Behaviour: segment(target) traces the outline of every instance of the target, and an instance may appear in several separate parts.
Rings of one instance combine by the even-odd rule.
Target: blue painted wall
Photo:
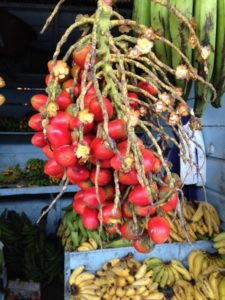
[[[223,104],[222,108],[218,109],[213,108],[211,105],[208,106],[205,114],[203,117],[203,132],[206,150],[207,158],[207,177],[206,188],[208,200],[214,204],[217,208],[223,221],[225,221],[225,93],[223,99]],[[202,191],[199,192],[199,198],[203,197]]]

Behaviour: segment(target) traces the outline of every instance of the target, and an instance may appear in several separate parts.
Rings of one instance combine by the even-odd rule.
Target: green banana
[[[225,232],[222,232],[220,233],[213,238],[214,243],[215,242],[218,242],[224,240],[225,240]]]
[[[214,72],[212,82],[217,91],[217,99],[211,104],[215,107],[220,107],[221,105],[221,99],[225,90],[225,20],[225,0],[218,0],[217,11],[217,26],[216,47],[215,57],[214,68]]]
[[[121,238],[122,239],[115,240],[104,245],[104,248],[112,248],[125,247],[132,246],[132,242],[128,240]]]
[[[171,38],[171,41],[175,46],[181,50],[183,54],[187,57],[190,62],[192,61],[192,48],[189,42],[189,38],[190,34],[189,30],[185,24],[175,15],[170,12],[169,15],[169,26]],[[191,21],[193,14],[193,10],[194,0],[183,1],[175,0],[169,0],[170,4],[175,7],[179,11],[187,18]],[[178,54],[176,50],[172,49],[172,66],[174,70],[179,65],[183,63],[182,57]],[[183,88],[184,92],[184,96],[187,100],[190,90],[191,86],[190,82],[189,84],[183,80],[176,80],[176,85]]]
[[[195,7],[194,14],[196,22],[197,30],[197,35],[199,38],[202,47],[209,48],[210,52],[209,56],[206,61],[208,66],[208,74],[205,72],[204,65],[201,58],[199,52],[197,55],[197,50],[195,50],[195,59],[194,63],[198,70],[198,73],[209,81],[211,80],[213,72],[215,55],[216,38],[217,20],[217,0],[211,0],[205,1],[199,0],[195,0]],[[196,116],[200,117],[205,110],[207,104],[211,98],[211,91],[204,87],[202,83],[196,80],[195,89],[195,102],[194,109]]]
[[[151,22],[151,27],[158,32],[162,36],[169,40],[170,40],[169,21],[169,14],[168,9],[167,9],[159,4],[155,3],[151,0],[150,2],[151,8],[150,6],[151,16],[150,18]],[[154,46],[154,51],[156,55],[164,64],[171,65],[171,48],[167,45],[164,43],[160,41],[155,41]]]
[[[134,0],[133,13],[133,21],[134,19],[137,23],[142,24],[148,27],[150,26],[150,0]]]

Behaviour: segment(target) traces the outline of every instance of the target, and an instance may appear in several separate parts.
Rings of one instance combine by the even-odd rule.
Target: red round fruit
[[[67,145],[71,144],[72,140],[72,138],[70,132],[66,129],[63,128],[59,126],[49,125],[47,128],[47,136],[48,140],[52,146],[53,145],[56,148],[61,146],[63,145]]]
[[[114,155],[111,159],[110,162],[111,166],[114,170],[118,170],[122,169],[123,162],[122,161],[118,155]],[[124,148],[120,150],[120,153],[123,159],[124,158],[126,157],[126,149]],[[128,157],[130,158],[130,163],[128,160],[127,163],[129,164],[128,167],[132,167],[133,163],[133,158],[132,156]]]
[[[71,97],[69,93],[68,93],[64,90],[62,91],[61,91],[59,95],[56,97],[55,101],[59,107],[60,110],[64,110],[70,105],[72,101],[71,102]]]
[[[62,111],[58,111],[55,117],[51,118],[50,123],[51,125],[66,129],[70,128],[69,127],[70,122],[71,118],[71,115],[69,113]]]
[[[128,200],[129,202],[135,205],[143,206],[150,205],[152,200],[153,199],[149,199],[149,197],[147,187],[139,185],[136,185],[131,191],[129,195]]]
[[[78,184],[76,183],[81,182],[87,180],[89,177],[90,173],[87,167],[86,166],[77,164],[73,167],[69,167],[67,170],[67,176],[69,180],[72,184]]]
[[[82,217],[82,223],[85,228],[89,230],[93,230],[97,228],[99,224],[98,215],[98,211],[94,209],[89,209],[91,208],[86,207],[83,212]]]
[[[100,169],[99,172],[97,180],[99,186],[104,186],[106,185],[111,181],[112,177],[112,172],[110,170],[106,169]],[[93,184],[95,184],[96,170],[97,169],[92,169],[90,175],[90,180],[91,180]]]
[[[128,220],[126,221],[121,225],[120,229],[122,237],[128,240],[134,240],[138,238],[138,232],[136,230],[135,225],[133,221],[134,220]]]
[[[101,138],[96,138],[92,141],[91,146],[91,154],[97,159],[102,160],[106,160],[111,158],[114,154],[114,153],[109,147],[108,143]]]
[[[75,130],[73,129],[78,128],[81,126],[81,123],[78,116],[74,116],[76,117],[71,118],[70,123],[69,125],[71,130]],[[85,134],[89,133],[92,129],[94,124],[93,123],[93,122],[89,123],[84,124],[84,134]]]
[[[43,130],[42,123],[42,117],[40,113],[37,113],[33,115],[32,114],[31,118],[30,118],[28,123],[29,127],[36,131],[41,131]]]
[[[48,97],[46,95],[42,94],[38,94],[34,95],[31,99],[31,103],[32,107],[36,110],[38,110],[48,101]]]
[[[133,211],[132,213],[133,207],[133,206],[130,202],[126,200],[127,201],[123,201],[122,206],[122,211],[123,217],[128,218],[129,218],[129,219],[133,217]]]
[[[113,234],[117,234],[119,233],[120,235],[120,223],[115,223],[113,224],[108,224],[104,226],[106,231],[108,232],[106,233]]]
[[[145,206],[141,206],[135,205],[133,206],[134,212],[135,214],[140,217],[146,217],[148,213],[151,216],[155,214],[156,210],[155,207],[149,205]]]
[[[49,145],[45,145],[42,149],[43,152],[48,158],[53,159],[54,158],[54,154]]]
[[[84,191],[84,198],[83,200],[86,205],[91,208],[95,208],[99,206],[99,203],[97,197],[95,186],[89,188]],[[106,199],[106,194],[103,188],[99,187],[98,189],[99,195],[99,199],[102,204]]]
[[[85,63],[86,58],[89,53],[90,53],[92,47],[91,44],[87,44],[77,49],[73,52],[73,59],[76,64],[82,69],[84,69]]]
[[[114,213],[114,203],[107,203],[102,209],[102,223],[105,224],[109,224],[111,223],[111,219],[116,220],[118,219],[118,221],[121,217],[122,216],[121,211],[118,207]],[[99,216],[99,221],[101,217],[99,212],[98,218]]]
[[[84,108],[89,108],[89,103],[90,105],[91,100],[96,98],[96,95],[91,93],[92,94],[86,94],[84,97]]]
[[[153,173],[157,174],[158,173],[160,172],[162,168],[162,164],[159,158],[155,157],[155,163],[153,169]]]
[[[138,102],[137,102],[134,100],[129,100],[129,102],[130,106],[134,108],[135,109],[137,109],[139,105]],[[128,98],[138,99],[138,95],[135,93],[132,92],[128,93]]]
[[[125,140],[125,141],[118,143],[117,146],[118,150],[121,151],[124,149],[126,149],[128,144],[128,140]],[[144,148],[144,146],[142,140],[138,138],[138,145],[140,149]]]
[[[122,119],[114,119],[116,120],[109,121],[108,124],[108,133],[111,138],[116,140],[119,141],[123,140],[127,138],[127,123]]]
[[[177,173],[171,173],[172,177],[174,180],[175,187],[180,188],[182,188],[183,183],[181,179]],[[162,180],[164,180],[162,181],[168,185],[170,184],[170,179],[168,175],[165,175]]]
[[[110,160],[101,160],[100,163],[100,168],[102,169],[106,169],[111,168]],[[92,164],[96,165],[97,161],[97,160],[96,158],[92,156],[90,160]]]
[[[82,215],[84,211],[84,210],[86,207],[85,203],[83,201],[83,191],[79,191],[81,192],[76,193],[74,197],[73,203],[72,204],[73,210],[79,214],[80,215]]]
[[[85,190],[94,185],[93,184],[89,179],[85,181],[78,182],[77,185],[81,190]]]
[[[45,137],[42,131],[40,132],[35,133],[32,137],[31,142],[34,146],[42,148],[43,147],[47,144]]]
[[[57,163],[54,159],[51,159],[45,163],[44,169],[44,173],[50,176],[57,177],[62,177],[64,174],[64,168]]]
[[[87,91],[86,95],[94,95],[96,98],[96,91],[94,85],[93,83]]]
[[[149,237],[148,238],[147,234],[145,234],[141,236],[137,239],[133,241],[133,246],[135,249],[137,251],[141,253],[148,253],[152,250],[152,246],[151,248]]]
[[[151,150],[144,148],[146,149],[141,149],[141,152],[143,157],[144,167],[145,173],[149,173],[153,171],[156,160],[155,156],[154,155]]]
[[[102,109],[97,97],[96,97],[92,99],[89,104],[89,108],[90,112],[94,114],[94,120],[97,122],[102,122],[103,120],[103,114]],[[110,100],[105,97],[103,97],[103,101],[108,115],[108,118],[111,119],[113,115],[113,107]]]
[[[76,97],[80,94],[81,90],[81,86],[78,82],[74,87],[74,83],[73,79],[70,79],[66,80],[63,84],[63,90],[68,93],[72,92],[72,90],[75,97]]]
[[[165,243],[169,237],[170,233],[170,226],[168,222],[162,217],[154,217],[148,221],[148,234],[153,243],[158,244]]]
[[[75,75],[77,74],[78,70],[80,74],[79,67],[79,66],[75,64],[74,64],[71,69],[70,72],[71,76],[74,77],[75,77]]]
[[[58,164],[59,164],[64,167],[72,167],[76,165],[77,161],[73,147],[69,145],[64,145],[59,147],[55,150],[54,151],[54,157]]]
[[[146,82],[142,81],[138,83],[138,87],[144,90],[150,94],[154,96],[158,95],[157,94],[157,90],[150,84]]]
[[[119,182],[125,185],[135,185],[139,184],[137,173],[137,171],[136,170],[132,170],[127,173],[126,173],[119,171],[118,178],[119,176]]]
[[[159,190],[159,201],[165,201],[166,199],[166,203],[161,205],[160,206],[160,210],[162,210],[166,212],[173,210],[176,208],[179,199],[178,192],[174,189],[173,189],[168,186],[161,186]]]
[[[115,193],[115,189],[112,185],[108,185],[104,187],[104,188],[106,195],[106,201],[109,201],[114,199]]]

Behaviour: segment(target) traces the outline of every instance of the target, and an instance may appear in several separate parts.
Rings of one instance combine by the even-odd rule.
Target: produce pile
[[[97,270],[95,274],[85,271],[84,273],[85,266],[81,265],[72,272],[69,279],[70,293],[70,300],[89,299],[105,299],[120,300],[145,299],[154,300],[161,299],[184,300],[222,300],[225,295],[225,258],[216,253],[211,254],[201,250],[193,250],[188,257],[188,270],[179,260],[175,259],[168,262],[164,262],[158,258],[154,257],[148,257],[142,263],[138,261],[130,254],[122,258],[114,258],[104,264],[100,270]],[[216,240],[224,240],[224,232],[215,237]]]
[[[39,226],[32,224],[28,217],[23,212],[21,215],[13,211],[4,211],[0,217],[0,239],[4,245],[4,256],[6,263],[8,279],[18,279],[31,280],[42,283],[44,286],[51,282],[53,279],[61,274],[63,269],[63,250],[58,239],[45,233],[45,228],[42,223]]]
[[[168,212],[168,214],[164,216],[170,225],[170,236],[169,241],[184,242],[188,239],[187,238],[186,232],[188,233],[189,237],[192,242],[194,241],[208,238],[211,239],[213,235],[220,233],[220,225],[221,223],[218,214],[216,210],[210,203],[203,201],[195,201],[191,202],[185,201],[182,205],[182,210],[184,218],[183,223],[178,219],[175,218],[174,212]]]
[[[16,185],[17,187],[32,186],[41,186],[58,185],[60,181],[60,180],[44,174],[44,166],[46,161],[45,161],[41,159],[29,159],[26,164],[25,169],[26,170],[22,171],[18,163],[15,167],[8,167],[4,169],[0,172],[0,185],[3,186],[9,186]]]
[[[174,85],[170,79],[171,76],[178,80],[201,82],[216,98],[216,92],[213,86],[197,72],[188,59],[174,44],[170,43],[153,28],[148,28],[132,20],[127,20],[112,9],[112,0],[99,0],[96,12],[91,16],[79,15],[74,22],[65,32],[57,45],[53,58],[48,64],[49,73],[46,77],[47,95],[41,94],[34,95],[31,100],[32,105],[38,112],[30,118],[29,125],[36,132],[32,138],[33,145],[42,148],[43,152],[49,159],[45,165],[44,173],[61,180],[64,184],[61,192],[42,215],[46,214],[64,191],[69,183],[79,186],[81,190],[74,197],[73,208],[81,217],[83,226],[89,230],[105,231],[122,235],[125,239],[134,241],[135,248],[143,252],[149,252],[155,243],[164,243],[170,236],[170,224],[161,214],[177,209],[178,215],[182,220],[181,204],[179,200],[183,200],[182,185],[178,177],[171,173],[171,165],[165,158],[165,151],[171,142],[177,146],[184,161],[190,164],[189,172],[194,164],[192,158],[190,144],[191,140],[201,152],[201,147],[182,126],[182,117],[190,115],[191,131],[198,130],[201,124],[183,98],[184,90]],[[165,43],[171,47],[181,59],[182,63],[174,69],[164,64],[151,50],[157,41]],[[176,17],[183,20],[190,36],[196,41],[195,48],[206,71],[208,56],[205,55],[205,46],[201,45],[190,21],[176,13]],[[64,57],[60,58],[61,49],[73,30],[78,28],[82,30],[81,38],[71,45]],[[145,135],[149,148],[137,137],[140,133]],[[163,124],[168,125],[176,136],[168,135]]]
[[[75,207],[74,211],[71,206],[67,208],[58,228],[58,234],[66,251],[86,251],[95,250],[101,248],[118,248],[132,245],[132,241],[127,238],[127,231],[120,227],[120,232],[112,233],[105,231],[100,231],[100,237],[99,234],[99,228],[92,230],[86,229],[82,222],[82,216],[75,212],[77,203],[73,202]],[[170,232],[168,242],[186,242],[189,238],[191,242],[202,240],[211,239],[220,232],[220,219],[214,207],[210,204],[204,201],[198,202],[199,201],[191,202],[185,201],[181,207],[184,217],[183,223],[175,217],[175,213],[171,211],[163,214],[163,216],[170,226]],[[133,240],[133,245],[137,251],[144,252],[149,252],[148,242],[139,239]],[[122,214],[123,218],[128,220],[133,218],[131,207],[127,207],[127,203],[125,202],[122,207]],[[216,244],[218,248],[219,246],[218,253],[225,254],[225,236],[224,237],[223,241]],[[139,216],[135,210],[135,214],[139,217],[143,224],[146,220],[146,211],[143,216]],[[122,222],[122,217],[120,221]]]
[[[195,104],[194,106],[195,114],[200,117],[204,112],[207,104],[211,102],[214,107],[220,107],[222,98],[225,91],[225,25],[224,21],[225,17],[225,0],[206,0],[208,1],[194,0],[183,1],[177,0],[159,0],[155,1],[151,0],[134,0],[133,18],[138,22],[147,26],[151,26],[157,30],[163,36],[171,42],[182,51],[193,65],[203,77],[208,79],[214,86],[217,92],[217,96],[216,101],[212,101],[212,94],[204,88],[200,82],[195,82]],[[175,69],[182,63],[182,58],[170,47],[168,43],[164,43],[157,41],[154,45],[154,52],[163,63]],[[181,13],[191,21],[193,28],[195,28],[201,44],[204,48],[203,50],[207,58],[208,63],[207,70],[203,65],[196,50],[196,40],[191,36],[182,18],[177,18],[173,6],[177,9],[177,15]],[[172,82],[185,90],[185,100],[189,96],[191,85],[185,81],[176,80]]]

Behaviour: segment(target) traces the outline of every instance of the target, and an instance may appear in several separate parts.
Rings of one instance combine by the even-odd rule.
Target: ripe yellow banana
[[[219,286],[219,295],[221,300],[225,300],[225,277],[222,277],[224,278],[220,281]]]
[[[93,280],[95,277],[95,275],[91,273],[86,272],[82,272],[84,273],[79,274],[76,278],[74,282],[78,287],[82,282],[88,281],[86,280]]]
[[[204,203],[200,202],[198,203],[198,207],[195,213],[192,217],[192,222],[198,222],[203,216],[203,204]]]
[[[74,284],[77,277],[77,276],[81,274],[85,268],[85,267],[86,266],[82,265],[78,267],[72,272],[71,276],[70,274],[69,283],[70,285]]]
[[[202,251],[198,250],[193,250],[193,252],[192,250],[188,256],[188,265],[190,273],[193,273],[194,263],[195,257]]]
[[[147,298],[146,296],[145,300],[161,300],[165,299],[164,294],[159,292],[155,292],[151,293]]]
[[[146,264],[142,264],[139,268],[135,275],[134,274],[135,279],[140,279],[144,277],[147,271],[147,266]]]
[[[118,267],[116,266],[114,267],[110,270],[118,276],[122,277],[126,277],[130,275],[130,271],[129,268]]]
[[[98,244],[96,242],[93,238],[89,238],[89,240],[88,240],[90,244],[91,244],[93,249],[97,249],[98,248]]]
[[[181,274],[183,278],[184,279],[188,281],[192,280],[191,275],[187,269],[185,269],[185,268],[180,261],[176,260],[171,260],[171,264],[174,269],[178,271],[177,272]]]
[[[127,280],[126,279],[128,278],[124,277],[117,277],[116,280],[116,285],[119,287],[123,287],[127,285]]]

